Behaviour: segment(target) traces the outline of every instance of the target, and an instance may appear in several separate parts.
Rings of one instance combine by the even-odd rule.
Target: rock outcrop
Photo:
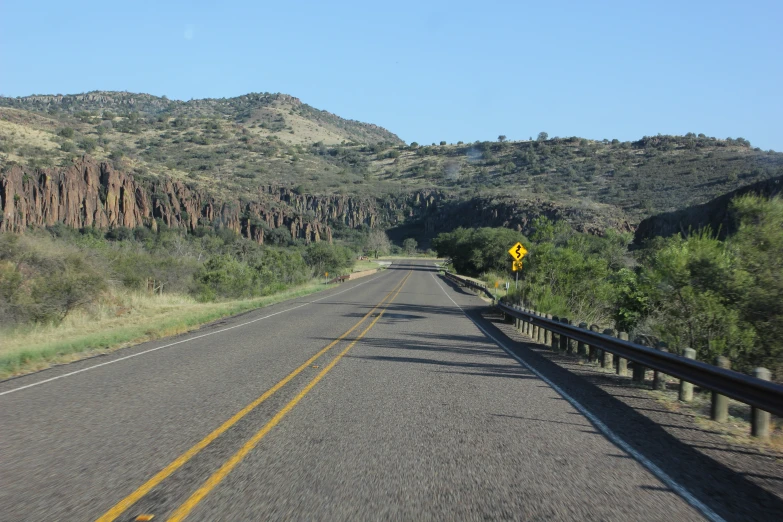
[[[263,244],[265,231],[285,226],[294,238],[302,238],[307,242],[333,239],[329,222],[341,222],[352,228],[365,224],[371,227],[378,223],[378,211],[374,201],[341,196],[322,197],[296,194],[285,187],[264,187],[246,198],[222,201],[191,188],[181,181],[165,179],[142,184],[131,175],[114,170],[109,163],[97,163],[86,157],[63,169],[46,169],[33,172],[14,166],[0,177],[0,231],[22,232],[29,227],[51,226],[58,223],[75,228],[95,227],[101,229],[147,227],[154,229],[161,225],[192,230],[202,226],[231,229],[248,238]]]
[[[634,228],[621,217],[614,217],[544,201],[478,197],[466,200],[450,196],[436,189],[428,189],[379,198],[342,195],[320,195],[300,194],[288,187],[262,186],[252,193],[245,193],[229,200],[218,199],[177,179],[136,180],[132,175],[116,170],[108,163],[99,163],[85,156],[67,167],[31,171],[15,165],[0,176],[0,231],[22,232],[30,227],[46,227],[60,223],[73,228],[93,227],[101,229],[148,227],[155,230],[162,226],[193,231],[200,227],[226,228],[263,245],[266,232],[285,227],[294,239],[303,239],[306,243],[332,240],[333,225],[355,229],[361,227],[392,229],[423,238],[458,227],[502,226],[528,233],[533,220],[541,215],[556,220],[564,219],[583,232],[601,234],[607,227],[629,231]]]
[[[783,176],[778,176],[750,185],[746,186],[718,197],[703,204],[691,206],[677,211],[663,213],[649,217],[641,222],[636,231],[634,242],[637,246],[642,245],[645,240],[658,236],[669,237],[679,233],[687,235],[691,230],[695,231],[708,226],[722,238],[726,237],[735,231],[736,225],[730,211],[730,203],[735,197],[751,193],[769,197],[783,193]]]

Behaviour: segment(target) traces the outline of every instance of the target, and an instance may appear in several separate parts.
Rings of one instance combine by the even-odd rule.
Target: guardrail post
[[[525,335],[530,336],[531,332],[531,324],[529,320],[526,320],[524,324],[525,324],[524,331]],[[531,309],[526,307],[525,312],[530,313]]]
[[[531,338],[532,338],[534,342],[538,340],[539,330],[539,326],[535,324],[532,324],[531,331]],[[536,310],[531,310],[532,315],[539,315],[534,311]]]
[[[520,319],[520,331],[524,334],[526,334],[527,328],[528,328],[529,324],[525,319]],[[521,308],[522,312],[526,312],[530,310],[527,308]]]
[[[544,345],[549,346],[551,345],[552,338],[552,334],[551,330],[544,328]],[[550,314],[546,314],[546,319],[552,320],[553,318],[554,317]]]
[[[679,387],[679,400],[684,402],[688,402],[692,401],[693,397],[693,384],[681,379]],[[696,359],[696,351],[691,348],[684,348],[684,357],[690,359]]]
[[[589,361],[592,362],[596,361],[599,357],[599,351],[594,345],[589,345]],[[600,329],[598,325],[594,324],[590,326],[590,331],[598,333]]]
[[[607,351],[603,351],[601,359],[601,368],[613,368],[613,354]],[[604,329],[603,332],[604,335],[615,336],[615,331],[612,329]]]
[[[588,353],[588,349],[586,344],[582,341],[578,341],[577,346],[577,355],[586,357]],[[580,329],[588,329],[588,323],[582,322],[578,325]]]
[[[569,353],[569,338],[565,335],[560,335],[560,351],[565,353]],[[570,320],[567,318],[560,318],[560,322],[564,324],[570,324]]]
[[[553,330],[551,333],[551,350],[558,351],[560,347],[560,334],[556,333]],[[560,320],[558,316],[552,316],[552,321],[559,322]]]
[[[759,438],[763,440],[768,440],[770,435],[770,413],[755,407],[751,407],[752,436]],[[753,372],[754,377],[762,380],[769,381],[771,378],[771,371],[762,367],[756,367]]]
[[[537,326],[537,333],[538,331],[537,338],[537,342],[543,344],[544,342],[545,332],[545,328],[541,326]],[[542,314],[537,314],[537,315],[541,316],[545,316]]]
[[[636,362],[633,362],[633,374],[632,378],[633,382],[644,383],[646,375],[647,368]],[[647,343],[637,337],[635,341],[638,344],[642,344],[646,346]]]
[[[576,354],[578,353],[577,342],[575,339],[569,337],[568,342],[568,353],[571,354]],[[568,324],[573,326],[573,322],[569,320]]]
[[[653,377],[653,389],[658,390],[666,390],[666,382],[668,378],[667,375],[660,372],[656,370]],[[668,346],[666,342],[660,341],[656,349],[663,352],[668,352]]]
[[[627,363],[628,363],[627,359],[618,356],[617,361],[617,367],[616,374],[622,376],[627,376]],[[620,340],[628,341],[630,336],[625,332],[619,332],[618,336]]]
[[[712,420],[718,422],[726,422],[728,418],[728,397],[724,396],[714,391],[712,393],[711,416]],[[730,360],[727,358],[722,356],[718,356],[715,361],[715,365],[721,368],[730,369]]]

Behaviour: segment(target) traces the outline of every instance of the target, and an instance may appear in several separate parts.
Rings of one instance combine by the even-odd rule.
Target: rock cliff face
[[[206,193],[193,189],[180,180],[162,179],[139,181],[131,175],[115,170],[109,163],[98,163],[84,156],[66,168],[31,171],[15,166],[0,176],[0,231],[22,232],[29,227],[51,226],[60,223],[73,228],[95,227],[100,229],[148,227],[154,230],[161,226],[192,231],[201,226],[230,229],[263,245],[266,231],[283,227],[296,239],[303,239],[306,243],[332,240],[332,226],[339,224],[352,229],[364,226],[372,228],[381,227],[424,238],[458,227],[504,226],[528,233],[532,221],[540,215],[554,220],[564,219],[583,232],[601,234],[608,227],[630,231],[633,227],[620,217],[608,218],[586,210],[560,206],[546,201],[520,201],[513,198],[474,198],[467,200],[453,198],[437,190],[422,190],[393,197],[376,198],[339,195],[316,196],[296,193],[288,187],[264,186],[231,200],[219,200]]]
[[[687,235],[690,230],[698,230],[707,226],[719,233],[719,237],[723,238],[735,231],[736,224],[731,216],[730,205],[732,199],[745,194],[753,193],[768,197],[783,193],[783,176],[778,176],[770,179],[740,188],[700,205],[696,205],[676,211],[664,213],[652,216],[642,221],[637,228],[634,241],[635,245],[641,245],[645,240],[657,236],[668,237],[680,233]]]
[[[229,229],[263,244],[265,231],[283,226],[290,231],[293,238],[301,238],[308,242],[332,239],[332,231],[328,223],[341,222],[352,229],[364,225],[374,227],[380,223],[380,210],[376,201],[345,196],[317,196],[296,194],[287,188],[266,186],[242,199],[219,201],[208,195],[191,189],[183,182],[176,180],[163,180],[141,183],[132,176],[115,170],[108,163],[97,163],[85,157],[66,168],[41,170],[32,172],[14,166],[0,177],[0,231],[23,232],[27,227],[48,226],[60,223],[73,228],[94,227],[102,229],[143,226],[155,229],[161,224],[174,228],[193,230],[200,226],[211,226]],[[395,202],[388,202],[383,210],[388,214],[400,210]]]

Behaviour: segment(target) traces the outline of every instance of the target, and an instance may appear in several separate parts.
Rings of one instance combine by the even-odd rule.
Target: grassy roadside
[[[63,363],[151,340],[183,333],[215,320],[321,291],[333,286],[313,281],[272,295],[257,298],[210,303],[201,303],[186,295],[149,295],[142,292],[112,291],[102,303],[89,310],[73,314],[58,325],[34,325],[0,332],[0,379],[37,371],[55,364]]]

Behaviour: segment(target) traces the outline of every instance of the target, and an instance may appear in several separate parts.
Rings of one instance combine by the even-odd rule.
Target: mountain
[[[76,95],[43,95],[0,99],[0,180],[6,229],[53,219],[33,211],[29,219],[20,218],[12,197],[34,209],[55,179],[61,192],[84,182],[84,171],[95,170],[97,180],[110,179],[109,170],[122,176],[134,198],[165,196],[173,210],[151,207],[146,218],[132,222],[150,225],[156,219],[186,227],[213,223],[215,212],[185,210],[185,217],[176,209],[190,206],[189,198],[172,203],[184,191],[220,207],[225,222],[240,231],[242,219],[255,219],[274,227],[291,225],[261,215],[285,207],[286,219],[317,219],[322,238],[328,226],[383,226],[394,236],[416,235],[422,237],[456,226],[507,226],[524,231],[539,214],[569,221],[576,229],[599,234],[608,228],[632,231],[647,217],[705,203],[725,193],[783,175],[783,154],[754,148],[745,139],[719,139],[691,133],[684,136],[651,136],[630,142],[568,138],[427,145],[407,144],[382,127],[343,119],[284,94],[250,94],[233,98],[178,101],[146,94],[98,91]],[[339,199],[362,210],[361,219],[330,210],[321,215],[306,201],[318,201],[324,209]],[[108,187],[102,184],[93,203],[105,207]],[[302,232],[299,237],[315,238],[314,231]],[[223,215],[224,204],[236,209]]]

